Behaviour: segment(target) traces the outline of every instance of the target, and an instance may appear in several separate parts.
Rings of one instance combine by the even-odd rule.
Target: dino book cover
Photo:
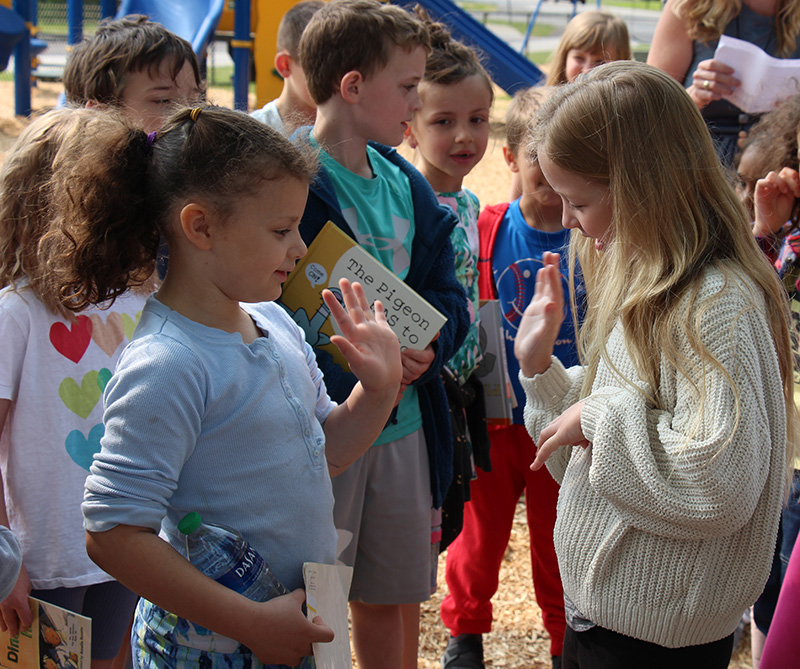
[[[422,350],[430,343],[447,320],[442,314],[329,220],[285,281],[280,302],[305,333],[306,341],[313,347],[319,347],[329,352],[343,369],[348,370],[347,364],[337,347],[329,341],[332,334],[339,334],[321,295],[323,289],[328,288],[341,300],[338,282],[341,277],[361,284],[371,305],[378,299],[384,305],[388,324],[398,336],[401,347]]]
[[[33,618],[32,626],[21,631],[14,637],[9,637],[8,632],[0,632],[0,643],[2,647],[0,658],[0,667],[20,669],[89,669],[91,660],[91,620],[85,617],[49,603],[29,597]]]

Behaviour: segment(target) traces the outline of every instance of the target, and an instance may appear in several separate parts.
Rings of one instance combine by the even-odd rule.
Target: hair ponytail
[[[160,235],[147,193],[152,154],[147,135],[105,112],[78,137],[64,144],[56,158],[51,192],[53,215],[51,230],[43,239],[39,251],[44,258],[51,290],[66,308],[76,311],[114,299],[131,287],[143,284],[153,273]]]

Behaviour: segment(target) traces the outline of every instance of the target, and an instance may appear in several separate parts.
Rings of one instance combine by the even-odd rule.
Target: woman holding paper
[[[713,58],[720,35],[728,35],[754,44],[773,57],[784,58],[800,58],[800,3],[790,0],[667,0],[655,32],[648,61],[682,82],[703,115],[714,139],[717,152],[723,165],[731,165],[740,133],[745,132],[759,119],[757,115],[747,114],[724,98],[730,95],[740,83],[733,69]]]

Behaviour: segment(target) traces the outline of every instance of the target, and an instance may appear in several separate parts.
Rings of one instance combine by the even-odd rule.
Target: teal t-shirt
[[[355,234],[360,246],[402,279],[406,277],[410,268],[412,244],[415,230],[414,211],[410,185],[407,177],[400,168],[389,161],[371,147],[367,147],[367,154],[374,176],[368,179],[354,173],[339,164],[324,150],[320,150],[320,158],[334,187],[343,216]],[[386,427],[376,441],[376,445],[392,442],[414,432],[423,425],[416,386],[408,386],[397,410],[397,422]],[[312,136],[312,145],[319,146]]]

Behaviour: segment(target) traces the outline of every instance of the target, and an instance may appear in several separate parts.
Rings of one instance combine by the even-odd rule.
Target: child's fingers
[[[315,626],[312,632],[311,643],[328,643],[333,641],[335,635],[332,629],[324,622],[320,616],[316,616],[312,621]]]
[[[362,285],[357,282],[352,285],[352,290],[358,306],[368,319],[371,312],[370,306]]]

